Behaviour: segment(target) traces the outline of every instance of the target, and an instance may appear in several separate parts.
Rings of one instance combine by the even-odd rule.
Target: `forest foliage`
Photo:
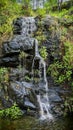
[[[32,13],[32,10],[30,6],[27,6],[29,7],[26,6],[30,4],[26,4],[30,1],[25,0],[24,4],[19,4],[15,1],[17,0],[0,0],[0,42],[1,44],[4,40],[9,39],[9,38],[12,34],[12,23],[14,19],[20,16],[26,16],[30,15],[31,17]]]

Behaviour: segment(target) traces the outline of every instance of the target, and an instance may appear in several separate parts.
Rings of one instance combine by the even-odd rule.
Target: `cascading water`
[[[38,48],[38,44],[37,40],[35,40],[34,45],[35,53],[33,61],[32,68],[33,78],[34,84],[37,84],[37,90],[39,88],[39,93],[37,95],[37,100],[39,104],[40,110],[40,119],[42,119],[43,120],[48,118],[49,119],[53,119],[53,117],[51,113],[50,112],[50,106],[48,96],[48,85],[46,75],[46,65],[39,53]],[[41,92],[43,90],[40,90],[41,87],[43,89],[44,87],[44,92],[42,95]],[[36,78],[37,76],[38,80],[36,82]],[[38,65],[34,63],[37,62],[38,62]],[[34,66],[37,65],[37,67]],[[38,72],[35,71],[39,70],[38,71]]]

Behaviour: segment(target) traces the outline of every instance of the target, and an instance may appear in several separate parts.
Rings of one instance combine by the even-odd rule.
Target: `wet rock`
[[[9,72],[9,81],[15,82],[16,81],[22,81],[20,82],[24,81],[26,73],[27,74],[29,74],[29,71],[24,68],[26,67],[22,67],[18,66],[18,68],[11,68]]]
[[[18,82],[18,81],[14,83],[12,82],[10,83],[10,87],[8,89],[9,97],[21,107],[24,108],[29,108],[30,106],[30,109],[35,109],[35,105],[33,104],[35,104],[35,100],[34,97],[35,97],[33,93],[32,86],[32,84],[24,82]],[[27,99],[29,100],[26,100]]]
[[[0,57],[0,66],[4,65],[8,66],[12,67],[10,66],[15,66],[15,68],[18,64],[19,66],[20,61],[19,57],[19,53],[20,55],[22,51],[25,53],[27,53],[26,62],[27,66],[26,64],[27,69],[29,69],[32,63],[32,59],[33,49],[34,38],[26,38],[23,36],[16,36],[12,41],[3,43],[2,52],[3,50],[3,55],[4,56]],[[23,64],[23,59],[21,56],[21,64]],[[24,58],[24,64],[25,62],[25,56]]]
[[[61,98],[55,90],[50,90],[48,93],[50,102],[60,102],[58,103],[62,102],[62,99]]]
[[[18,35],[14,37],[13,40],[14,41],[16,41],[18,43],[20,50],[25,51],[27,51],[33,49],[33,46],[34,38],[26,37],[23,35]]]
[[[36,109],[35,105],[29,101],[27,101],[29,100],[25,101],[24,106],[30,109]]]
[[[8,41],[3,43],[3,49],[2,47],[3,53],[4,55],[16,53],[19,53],[20,52],[20,48],[19,44],[15,41]]]
[[[58,116],[63,116],[63,112],[61,108],[62,107],[55,106],[53,109],[54,113]]]
[[[16,18],[18,19],[14,20],[13,25],[13,31],[15,35],[13,37],[10,41],[7,41],[2,44],[2,50],[1,48],[2,52],[1,50],[2,53],[0,59],[0,66],[4,65],[2,66],[4,66],[5,63],[7,67],[8,65],[8,63],[10,67],[15,65],[15,68],[18,64],[19,53],[20,55],[22,51],[25,53],[27,53],[28,57],[27,59],[27,63],[30,66],[31,66],[32,59],[33,51],[34,38],[32,38],[33,33],[35,32],[37,28],[35,23],[35,19],[32,17],[19,17],[21,18]],[[31,67],[28,67],[28,65],[26,65],[28,69],[29,68]],[[29,61],[29,57],[30,55],[30,59]]]
[[[14,54],[18,54],[22,51],[27,51],[28,53],[28,50],[32,50],[33,48],[33,46],[34,38],[27,38],[29,37],[25,38],[24,35],[19,35],[21,36],[17,36],[13,39],[11,39],[13,40],[9,42],[8,40],[8,42],[4,42],[3,45],[2,49],[3,51],[3,55],[6,55],[4,56]]]
[[[13,33],[16,34],[21,34],[22,28],[22,18],[20,17],[21,18],[17,18],[17,19],[13,21]]]
[[[7,67],[5,66],[10,67],[12,66],[13,67],[19,65],[19,60],[17,55],[9,57],[7,57],[9,56],[1,58],[0,59],[0,66],[4,66]]]

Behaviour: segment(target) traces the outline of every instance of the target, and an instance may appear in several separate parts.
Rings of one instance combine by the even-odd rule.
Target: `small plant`
[[[46,47],[44,45],[42,48],[41,46],[40,53],[40,54],[44,60],[46,59],[48,54],[47,51]]]
[[[42,9],[38,8],[36,12],[37,15],[41,17],[43,17],[46,13],[45,9]]]
[[[28,54],[27,54],[23,51],[22,50],[19,56],[19,59],[26,58]]]
[[[24,79],[26,80],[24,81],[30,82],[31,80],[31,79],[27,74]]]
[[[18,106],[15,104],[10,108],[4,109],[5,110],[0,110],[0,118],[4,118],[15,119],[19,118],[21,115],[22,117],[22,113]]]
[[[67,33],[67,28],[63,27],[61,32],[64,37]]]
[[[73,44],[68,41],[64,43],[65,49],[65,54],[63,58],[63,61],[66,62],[64,63],[68,65],[69,68],[71,66],[72,68],[73,64]]]
[[[9,77],[8,69],[6,68],[0,68],[0,83],[3,83],[1,82],[5,83],[4,82],[7,83],[8,83]]]
[[[72,81],[72,76],[71,78],[72,73],[72,69],[67,63],[66,65],[64,61],[64,63],[62,62],[56,61],[58,62],[55,62],[49,66],[48,70],[48,74],[52,74],[51,75],[56,83],[60,84],[64,84],[65,82],[69,83],[68,82],[72,82],[71,79]],[[70,83],[70,84],[71,84],[72,83]]]
[[[65,110],[64,111],[64,115],[65,117],[68,113],[72,113],[73,111],[73,97],[68,97],[65,101],[64,106]]]

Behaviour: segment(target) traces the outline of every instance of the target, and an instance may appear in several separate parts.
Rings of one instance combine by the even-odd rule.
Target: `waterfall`
[[[34,55],[33,53],[32,72],[32,78],[33,88],[35,91],[37,99],[38,105],[39,105],[39,109],[40,119],[53,119],[53,117],[51,113],[50,114],[51,109],[50,111],[50,105],[48,97],[48,85],[46,75],[46,66],[45,62],[41,56],[40,56],[38,48],[38,41],[36,39],[32,38],[32,35],[37,28],[35,23],[35,19],[32,17],[25,17],[21,19],[22,21],[22,27],[21,34],[20,36],[16,36],[16,39],[15,37],[14,41],[17,40],[18,44],[19,42],[21,47],[23,42],[24,45],[24,42],[26,46],[25,46],[27,49],[27,43],[30,47],[31,45],[31,49],[33,46]],[[22,76],[21,80],[24,80],[25,70],[26,69],[25,65],[25,61],[26,57],[24,53],[25,48],[23,48],[19,58],[20,62],[20,67]],[[36,93],[36,91],[37,91],[39,92]],[[22,40],[21,38],[22,36]]]
[[[33,60],[32,68],[33,78],[34,84],[38,83],[37,84],[37,87],[38,85],[37,90],[39,87],[39,93],[37,95],[37,99],[39,106],[40,110],[39,114],[40,112],[40,119],[44,120],[45,119],[53,119],[53,117],[51,113],[50,112],[50,105],[48,97],[48,85],[46,75],[46,65],[44,61],[40,55],[39,52],[38,47],[38,43],[36,39],[34,42],[34,52],[35,52]],[[45,92],[42,94],[41,93],[42,90],[40,90],[41,86],[43,90],[44,87]],[[35,78],[37,78],[38,79],[36,83]],[[38,73],[35,71],[38,70]]]
[[[50,108],[49,101],[47,102],[42,102],[40,93],[38,96],[37,94],[37,100],[39,104],[40,110],[40,118],[41,120],[48,119],[53,119],[52,113],[51,115],[49,111]],[[45,98],[45,97],[44,96],[44,98]],[[46,96],[46,98],[47,98],[47,97]]]

